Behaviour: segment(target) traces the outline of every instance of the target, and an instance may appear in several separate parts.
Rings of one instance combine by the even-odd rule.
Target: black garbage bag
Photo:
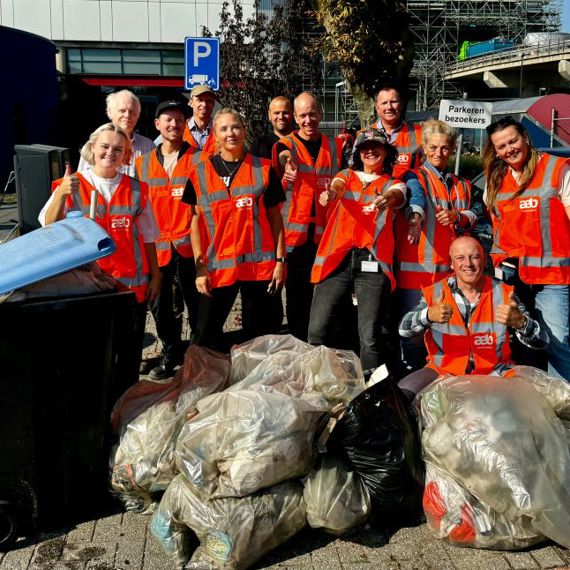
[[[415,415],[392,378],[388,377],[369,388],[351,401],[344,413],[333,427],[326,445],[328,451],[344,457],[361,479],[371,497],[373,518],[378,521],[401,521],[416,520],[420,515],[424,476],[424,468],[421,456],[421,447]]]

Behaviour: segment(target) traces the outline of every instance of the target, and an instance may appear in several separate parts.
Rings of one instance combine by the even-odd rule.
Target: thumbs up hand
[[[336,198],[337,193],[331,186],[330,182],[328,180],[325,185],[325,190],[319,194],[319,202],[321,206],[326,207],[330,202]]]
[[[459,213],[455,210],[449,210],[445,209],[438,205],[436,205],[436,220],[444,226],[451,226],[459,221]]]
[[[58,188],[58,192],[62,195],[69,196],[79,191],[79,179],[72,171],[69,163],[66,163],[66,169],[64,175],[60,184]]]
[[[287,159],[284,170],[283,180],[288,183],[294,184],[297,176],[298,170],[297,164],[292,160],[290,156]]]
[[[444,303],[444,295],[443,290],[435,300],[433,304],[428,308],[428,319],[432,322],[441,323],[445,323],[449,322],[451,318],[453,313],[453,309],[451,305]]]
[[[518,310],[518,304],[513,291],[510,291],[508,298],[507,303],[502,304],[497,307],[495,318],[498,323],[517,329],[521,329],[525,325],[526,317]]]

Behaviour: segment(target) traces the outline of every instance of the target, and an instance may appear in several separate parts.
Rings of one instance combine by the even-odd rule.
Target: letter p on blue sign
[[[185,88],[189,90],[193,87],[200,84],[205,84],[209,86],[214,90],[219,90],[219,65],[220,61],[219,52],[219,38],[203,38],[185,37]]]

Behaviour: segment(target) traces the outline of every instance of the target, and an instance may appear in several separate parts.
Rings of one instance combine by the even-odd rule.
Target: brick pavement
[[[288,542],[267,555],[253,567],[258,569],[325,570],[491,570],[570,569],[570,551],[551,544],[536,547],[523,552],[507,553],[462,549],[448,545],[434,538],[425,524],[415,527],[403,528],[390,535],[369,526],[339,539],[316,530],[306,529]],[[100,518],[22,541],[11,551],[0,555],[0,570],[175,570],[148,530],[148,515],[117,512]]]

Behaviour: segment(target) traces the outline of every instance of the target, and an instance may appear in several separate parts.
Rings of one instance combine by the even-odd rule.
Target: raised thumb
[[[508,297],[509,305],[513,307],[518,307],[518,304],[515,298],[515,296],[514,291],[510,291]]]
[[[72,174],[72,170],[69,162],[66,162],[66,166],[64,176],[71,176]]]
[[[436,299],[436,303],[439,304],[443,303],[444,299],[444,292],[442,291],[441,290],[437,298]]]

